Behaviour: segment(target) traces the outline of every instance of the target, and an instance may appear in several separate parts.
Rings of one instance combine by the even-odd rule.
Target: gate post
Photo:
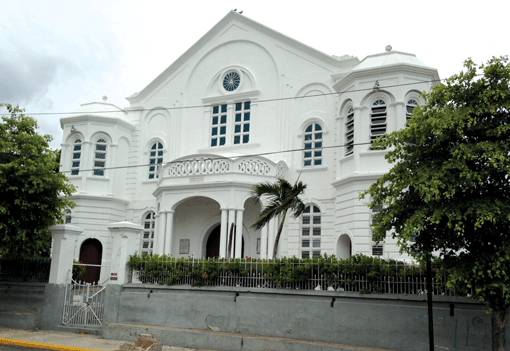
[[[106,227],[110,230],[113,240],[110,280],[109,284],[115,284],[122,285],[127,283],[128,271],[126,264],[129,259],[129,256],[139,250],[140,240],[140,235],[144,229],[140,225],[128,222],[117,222],[109,225]]]
[[[83,231],[83,229],[72,225],[66,224],[68,225],[58,225],[47,227],[52,234],[53,243],[51,265],[49,279],[49,284],[67,284],[71,276],[69,273],[72,272],[75,244],[79,236]]]

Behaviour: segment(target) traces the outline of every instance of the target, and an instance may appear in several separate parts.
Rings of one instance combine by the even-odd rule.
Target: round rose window
[[[233,71],[226,74],[223,80],[223,86],[225,90],[230,92],[236,90],[238,87],[240,83],[240,76],[237,72]]]

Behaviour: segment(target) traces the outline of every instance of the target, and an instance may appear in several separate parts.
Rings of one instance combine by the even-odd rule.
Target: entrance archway
[[[208,258],[219,257],[220,242],[221,226],[222,225],[218,225],[217,227],[213,229],[209,236],[207,240],[206,247],[206,256],[204,257]]]
[[[341,259],[345,259],[349,258],[352,254],[352,243],[350,237],[346,234],[342,234],[339,238],[337,244],[337,258]]]
[[[82,244],[80,250],[80,262],[84,264],[95,265],[101,265],[102,257],[102,245],[99,240],[95,239],[86,239]],[[84,275],[79,279],[83,282],[90,283],[95,283],[97,284],[100,278],[101,267],[86,266],[86,270]]]

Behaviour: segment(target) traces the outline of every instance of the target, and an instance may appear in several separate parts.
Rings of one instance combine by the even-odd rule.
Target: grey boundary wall
[[[105,300],[105,321],[101,331],[104,338],[135,341],[140,333],[153,333],[161,342],[177,346],[226,350],[257,350],[274,349],[297,350],[340,350],[341,348],[318,344],[314,347],[300,341],[308,341],[400,350],[428,350],[428,329],[426,295],[367,294],[327,291],[317,292],[313,291],[237,288],[144,285],[138,284],[114,285],[107,285]],[[61,323],[65,285],[37,283],[12,283],[0,282],[0,327],[24,329],[43,329],[62,330]],[[435,342],[437,350],[491,350],[491,327],[490,316],[485,313],[486,305],[468,299],[439,296],[434,296],[434,316]],[[270,338],[283,338],[276,342]]]
[[[165,339],[165,332],[171,340],[162,340],[177,346],[212,348],[197,341],[197,336],[190,336],[194,329],[218,332],[208,338],[226,336],[221,332],[234,334],[229,340],[235,344],[222,342],[213,348],[225,350],[248,350],[242,340],[234,342],[232,338],[246,336],[247,340],[254,335],[300,340],[314,341],[399,350],[428,350],[428,327],[426,295],[367,294],[323,291],[277,290],[246,288],[191,287],[127,284],[123,286],[109,286],[107,290],[107,307],[103,336],[111,339],[122,338],[135,340],[139,333],[152,332]],[[436,349],[491,350],[491,325],[490,316],[486,314],[486,305],[464,298],[434,296],[434,324]],[[190,330],[186,335],[178,329]],[[234,347],[237,342],[241,347]]]

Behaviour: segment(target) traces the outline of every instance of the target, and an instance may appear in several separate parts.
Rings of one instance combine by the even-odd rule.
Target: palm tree
[[[251,226],[259,230],[267,224],[272,219],[281,215],[281,222],[275,240],[273,254],[273,259],[275,259],[277,253],[279,241],[287,213],[290,210],[294,218],[298,217],[305,211],[305,206],[299,196],[303,194],[306,188],[306,184],[296,181],[293,187],[287,180],[279,178],[275,183],[265,182],[254,185],[252,192],[252,196],[257,203],[263,195],[269,197],[269,203],[261,212],[256,222]]]

